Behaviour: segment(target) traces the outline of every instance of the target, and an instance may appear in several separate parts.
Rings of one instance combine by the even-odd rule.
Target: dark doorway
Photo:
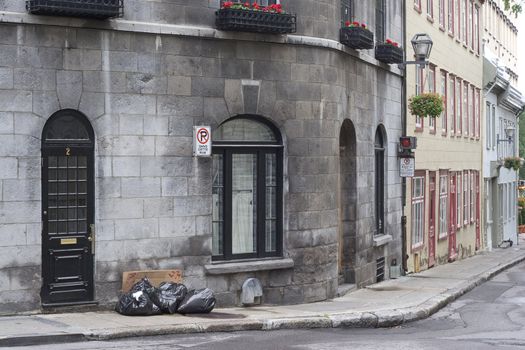
[[[339,283],[355,283],[356,232],[356,213],[357,197],[356,178],[357,174],[356,165],[356,135],[354,127],[350,120],[345,120],[342,125],[340,132],[340,138],[339,149],[340,153],[339,172],[339,241]]]
[[[88,120],[83,114],[73,110],[62,110],[51,116],[44,127],[42,137],[42,218],[43,223],[42,238],[42,270],[43,284],[41,290],[42,305],[54,305],[92,302],[94,297],[93,286],[94,222],[94,132]]]

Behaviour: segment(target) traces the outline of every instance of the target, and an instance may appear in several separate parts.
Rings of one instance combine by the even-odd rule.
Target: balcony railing
[[[261,33],[280,34],[292,33],[296,31],[296,16],[291,14],[266,12],[260,11],[255,11],[239,9],[224,8],[216,11],[216,25],[218,29],[232,31],[255,32]]]
[[[103,19],[114,17],[121,17],[123,14],[123,0],[26,0],[26,8],[29,13],[37,15],[69,16],[76,17],[81,17]]]

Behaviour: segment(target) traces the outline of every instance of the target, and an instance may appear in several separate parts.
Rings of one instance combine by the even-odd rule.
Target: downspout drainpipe
[[[408,272],[407,261],[408,257],[407,252],[407,233],[405,209],[406,203],[406,177],[402,177],[402,193],[401,197],[402,203],[401,231],[402,235],[402,250],[401,254],[402,260],[402,268],[404,273]],[[402,136],[407,136],[407,115],[406,104],[407,86],[406,67],[404,65],[401,94],[401,114]],[[403,55],[403,60],[406,61],[406,51],[407,47],[406,42],[407,37],[406,28],[406,0],[402,0],[402,27],[403,45],[405,48]]]

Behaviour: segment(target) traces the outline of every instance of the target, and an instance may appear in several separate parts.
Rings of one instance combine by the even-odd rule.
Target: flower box
[[[352,48],[357,49],[372,49],[374,46],[374,37],[373,33],[369,30],[360,26],[345,26],[340,29],[340,42]]]
[[[395,63],[403,63],[403,48],[387,43],[383,44],[377,44],[375,48],[375,58],[380,61],[386,63],[390,64]]]
[[[216,27],[221,30],[278,34],[294,33],[296,30],[296,16],[291,14],[248,10],[243,9],[221,8],[216,13]]]
[[[26,0],[26,8],[29,13],[37,15],[69,16],[76,17],[83,17],[100,19],[104,19],[114,17],[121,17],[123,14],[123,0]]]

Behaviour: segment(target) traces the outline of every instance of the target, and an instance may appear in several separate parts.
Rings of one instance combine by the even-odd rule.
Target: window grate
[[[376,282],[380,282],[384,280],[385,270],[385,257],[382,257],[376,260]]]

